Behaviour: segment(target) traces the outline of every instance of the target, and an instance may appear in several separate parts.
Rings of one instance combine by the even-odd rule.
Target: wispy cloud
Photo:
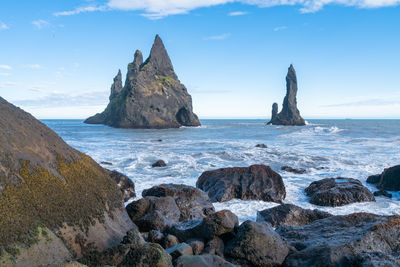
[[[10,70],[13,68],[11,66],[7,65],[0,65],[0,69]]]
[[[9,29],[9,26],[2,22],[0,22],[0,30],[5,30]]]
[[[69,94],[57,91],[53,91],[53,92],[44,96],[38,98],[30,99],[25,99],[14,101],[15,104],[27,107],[60,107],[83,106],[90,106],[105,105],[107,101],[108,97],[108,92],[104,91],[93,91],[81,93],[73,93]],[[41,88],[30,88],[37,91],[41,91]]]
[[[27,64],[29,65],[24,65],[25,68],[36,69],[40,69],[43,67],[41,65],[37,64]]]
[[[327,5],[334,5],[351,6],[361,8],[376,8],[400,5],[400,0],[195,0],[171,0],[167,1],[163,0],[108,0],[107,4],[100,6],[93,6],[79,7],[73,10],[67,11],[63,11],[54,13],[55,16],[66,16],[89,12],[113,10],[138,11],[145,11],[142,15],[150,19],[159,19],[170,15],[185,14],[195,9],[220,5],[230,3],[238,3],[256,6],[263,8],[275,6],[299,6],[302,13],[317,12]]]
[[[284,30],[288,28],[287,26],[280,26],[276,27],[272,30],[275,31],[280,31]]]
[[[226,33],[224,34],[212,36],[206,37],[205,36],[204,40],[224,40],[231,36],[231,34],[230,33]]]
[[[228,13],[228,16],[241,16],[249,14],[247,13],[249,12],[241,11],[234,11],[236,12],[232,12]]]
[[[105,11],[109,8],[106,6],[89,6],[85,7],[80,7],[73,10],[57,12],[52,15],[57,16],[67,16],[76,15],[76,14],[92,12],[97,11]]]
[[[20,83],[11,81],[7,81],[9,82],[5,82],[0,84],[0,88],[7,88],[20,85]]]
[[[49,26],[50,24],[49,22],[41,19],[33,21],[32,20],[32,24],[38,29],[41,29]]]

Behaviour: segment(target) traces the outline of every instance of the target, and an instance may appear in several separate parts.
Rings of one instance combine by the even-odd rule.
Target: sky
[[[135,50],[140,49],[147,58],[156,33],[162,38],[179,78],[192,96],[194,109],[200,118],[270,118],[272,103],[277,102],[280,108],[286,92],[285,78],[289,65],[293,64],[296,69],[299,89],[297,97],[298,106],[303,118],[400,118],[400,0],[150,0],[66,0],[0,0],[0,96],[31,113],[39,119],[72,118],[85,118],[103,110],[107,105],[112,81],[119,68],[126,75],[127,64],[132,62]]]

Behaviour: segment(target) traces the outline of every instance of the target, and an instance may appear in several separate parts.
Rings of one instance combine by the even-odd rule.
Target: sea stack
[[[134,56],[134,61],[128,65],[127,77],[123,88],[120,71],[115,78],[111,88],[110,102],[105,110],[85,120],[85,123],[92,124],[103,124],[119,128],[178,128],[182,126],[199,126],[200,123],[197,116],[193,113],[192,100],[185,86],[179,81],[167,52],[160,37],[156,35],[149,57],[143,63],[143,57],[141,51],[137,50]]]
[[[300,112],[297,108],[297,102],[296,97],[298,88],[297,83],[297,79],[295,70],[293,66],[294,65],[290,65],[286,79],[286,84],[287,92],[283,102],[283,106],[282,111],[278,114],[278,104],[274,103],[272,107],[272,114],[270,122],[268,124],[278,125],[295,126],[305,126],[305,120],[300,116]]]

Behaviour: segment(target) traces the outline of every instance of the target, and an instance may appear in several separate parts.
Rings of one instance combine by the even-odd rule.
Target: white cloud
[[[239,11],[234,11],[236,12],[232,12],[228,13],[228,16],[238,16],[247,15],[248,13],[249,12]]]
[[[160,19],[170,15],[185,14],[194,9],[215,6],[230,3],[238,3],[256,6],[263,8],[275,6],[286,6],[288,5],[300,7],[300,12],[305,13],[317,12],[327,5],[332,5],[332,4],[362,8],[374,8],[394,6],[400,5],[400,0],[195,0],[167,0],[109,0],[104,6],[94,6],[80,7],[70,11],[65,11],[54,13],[55,16],[65,16],[97,11],[117,10],[134,11],[145,11],[142,15],[150,19]],[[233,16],[238,15],[244,15],[245,12],[236,11],[238,12],[231,12],[229,15]]]
[[[0,22],[0,30],[5,30],[9,29],[8,25],[4,24],[6,23]]]
[[[33,64],[29,65],[24,65],[25,68],[35,69],[39,69],[43,67],[42,66],[38,64]]]
[[[214,36],[210,36],[203,39],[207,40],[224,40],[228,38],[231,34],[227,33],[223,34]]]
[[[7,65],[0,65],[0,69],[10,70],[13,68],[11,66]]]
[[[105,6],[89,6],[85,7],[80,7],[70,11],[65,11],[57,12],[52,15],[56,16],[69,16],[78,14],[83,13],[98,11],[106,11],[108,8]]]
[[[48,21],[42,20],[41,19],[39,20],[32,21],[32,23],[37,29],[41,29],[50,25],[50,23]]]
[[[277,26],[279,27],[276,27],[272,30],[276,31],[279,31],[287,29],[287,26]]]

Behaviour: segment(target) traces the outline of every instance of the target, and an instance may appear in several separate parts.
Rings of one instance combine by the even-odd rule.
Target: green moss
[[[159,76],[157,77],[164,81],[166,81],[173,84],[174,82],[175,84],[175,80],[173,78],[164,76]]]
[[[107,207],[111,210],[121,205],[121,196],[115,182],[111,180],[103,169],[88,156],[81,154],[81,159],[69,164],[64,163],[61,156],[58,157],[58,172],[63,178],[56,176],[47,170],[32,166],[29,161],[21,162],[22,168],[18,171],[23,180],[18,185],[8,185],[0,194],[0,246],[11,254],[16,255],[15,246],[29,246],[37,242],[37,237],[41,230],[39,226],[45,226],[56,231],[64,223],[86,230],[97,219],[101,220]]]

